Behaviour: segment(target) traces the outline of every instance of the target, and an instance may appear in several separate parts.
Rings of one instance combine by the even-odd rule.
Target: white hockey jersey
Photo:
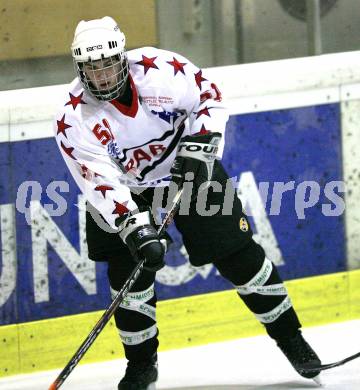
[[[149,47],[128,51],[130,81],[133,94],[132,105],[128,107],[116,101],[99,101],[84,89],[77,78],[69,86],[68,94],[64,98],[64,104],[56,115],[54,122],[54,130],[57,143],[67,165],[80,189],[87,199],[102,215],[112,228],[115,228],[115,220],[119,215],[138,208],[131,196],[131,188],[168,185],[172,163],[175,158],[178,143],[183,136],[208,131],[224,132],[228,114],[221,102],[221,95],[215,84],[208,80],[203,72],[180,54]],[[224,146],[223,137],[219,149],[220,158]]]

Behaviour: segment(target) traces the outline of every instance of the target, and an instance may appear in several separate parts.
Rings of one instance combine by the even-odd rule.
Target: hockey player
[[[71,49],[78,77],[71,84],[62,106],[53,123],[57,144],[71,173],[87,200],[89,207],[86,216],[86,231],[90,260],[107,260],[109,281],[113,295],[120,290],[139,258],[146,257],[145,269],[115,314],[115,320],[124,348],[128,364],[125,375],[118,385],[119,390],[129,389],[140,390],[150,388],[158,378],[157,363],[158,331],[155,318],[156,296],[154,289],[155,273],[164,266],[165,245],[169,237],[159,237],[150,208],[158,189],[164,189],[164,203],[172,185],[193,184],[193,192],[188,193],[188,212],[181,212],[173,219],[181,234],[192,265],[199,266],[212,261],[222,276],[231,282],[246,305],[255,315],[295,368],[301,363],[320,364],[319,358],[303,338],[300,330],[301,326],[276,267],[266,256],[262,247],[253,240],[251,228],[238,198],[234,196],[232,213],[217,212],[211,216],[202,215],[196,208],[197,197],[206,191],[208,204],[222,206],[228,177],[219,161],[224,149],[224,133],[228,115],[221,101],[220,91],[201,70],[179,54],[148,47],[125,52],[125,37],[112,17],[105,17],[101,19],[79,22]],[[318,373],[297,370],[305,378],[314,378]],[[211,180],[221,184],[220,190],[208,189]]]

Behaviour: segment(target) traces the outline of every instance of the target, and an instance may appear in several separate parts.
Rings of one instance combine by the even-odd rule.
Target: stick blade
[[[320,374],[316,376],[317,377],[312,378],[315,383],[320,387],[324,386],[323,385],[323,384],[321,380]]]

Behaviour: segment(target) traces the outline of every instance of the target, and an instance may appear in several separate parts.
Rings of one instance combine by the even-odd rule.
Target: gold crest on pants
[[[243,232],[247,232],[249,230],[249,226],[247,221],[243,216],[240,220],[239,224],[240,228]]]

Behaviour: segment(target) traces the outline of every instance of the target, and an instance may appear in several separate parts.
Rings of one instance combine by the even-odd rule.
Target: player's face
[[[89,63],[85,63],[84,68],[87,77],[95,87],[97,89],[100,91],[110,90],[116,86],[121,66],[119,62],[115,62],[112,58],[106,58],[108,59],[103,59]]]

